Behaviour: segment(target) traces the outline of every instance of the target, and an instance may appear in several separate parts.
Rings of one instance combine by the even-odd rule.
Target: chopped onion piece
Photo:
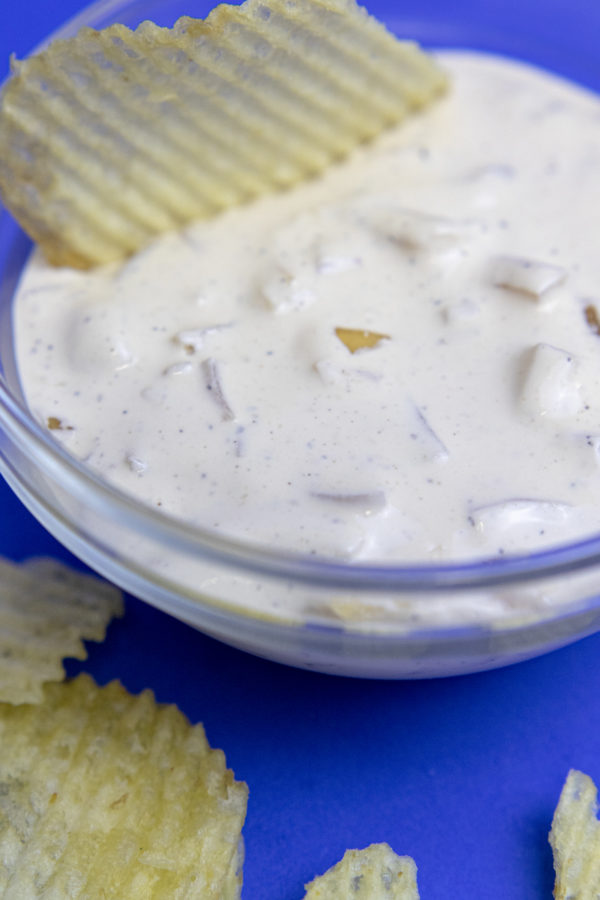
[[[202,362],[201,366],[204,376],[207,390],[211,392],[214,400],[219,407],[221,411],[223,421],[230,421],[235,419],[234,413],[226,399],[221,382],[219,365],[214,358],[207,358]]]
[[[411,405],[410,438],[414,442],[415,452],[415,458],[420,461],[442,463],[447,461],[449,457],[449,451],[433,429],[423,413],[415,404]]]
[[[366,516],[374,515],[384,510],[387,505],[387,500],[385,492],[378,490],[359,493],[337,493],[317,492],[312,495],[318,499],[327,501],[346,506],[351,510]]]
[[[483,506],[472,509],[469,518],[473,526],[480,532],[503,532],[520,526],[535,525],[559,525],[566,521],[572,512],[572,508],[567,504],[555,501],[526,498],[515,498]]]
[[[350,368],[344,367],[329,359],[325,359],[316,362],[313,367],[325,385],[329,386],[338,385],[342,385],[348,388],[354,383],[358,383],[367,381],[378,382],[382,380],[382,374],[363,368]]]
[[[115,371],[122,371],[136,364],[137,358],[132,353],[127,345],[124,341],[117,339],[114,344],[115,345],[109,349],[115,358],[116,357]]]
[[[566,418],[575,415],[583,409],[584,404],[581,395],[581,385],[577,375],[577,362],[574,356],[567,351],[545,343],[540,343],[529,350],[530,358],[521,390],[520,400],[522,408],[531,415],[556,419]]]
[[[277,269],[262,282],[261,289],[262,295],[274,312],[279,314],[297,311],[301,311],[314,303],[317,297],[313,277],[301,277],[285,271],[281,269]]]
[[[482,224],[475,220],[458,220],[404,208],[388,208],[379,208],[378,212],[369,216],[371,222],[378,232],[409,249],[434,252],[455,247],[470,241],[482,231]]]
[[[499,256],[494,258],[492,265],[491,280],[494,285],[539,299],[552,288],[562,283],[567,278],[567,272],[564,268],[546,263],[524,258],[505,256]]]
[[[316,266],[318,274],[334,274],[351,270],[361,265],[362,261],[360,257],[349,252],[350,248],[346,240],[334,237],[328,236],[319,239],[316,246]]]
[[[146,471],[148,467],[147,463],[138,457],[134,455],[129,455],[126,457],[126,461],[131,471],[137,474],[142,474]]]
[[[190,362],[178,362],[168,367],[164,370],[163,375],[170,377],[184,374],[188,374],[192,371],[193,367]]]

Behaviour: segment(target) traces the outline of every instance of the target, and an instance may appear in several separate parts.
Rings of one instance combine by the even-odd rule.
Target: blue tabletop
[[[106,642],[89,645],[89,660],[68,663],[69,674],[86,669],[101,683],[117,677],[133,692],[150,686],[160,701],[176,703],[193,722],[203,721],[210,743],[224,749],[230,766],[250,787],[243,900],[301,900],[304,884],[336,862],[348,848],[386,840],[396,851],[416,858],[422,900],[446,900],[450,897],[495,900],[534,900],[552,897],[553,869],[547,834],[561,786],[570,766],[582,769],[600,782],[600,635],[533,661],[496,671],[445,680],[413,682],[373,682],[324,676],[275,665],[224,646],[133,598],[127,598],[125,617],[111,625]],[[561,71],[600,88],[600,75],[574,47],[585,29],[591,42],[600,32],[600,6],[547,0],[543,23],[522,15],[523,4],[504,0],[481,4],[473,0],[456,0],[456,8],[482,35],[480,43],[493,49],[500,25],[512,33],[516,46],[532,47],[530,57],[549,66],[560,57]],[[4,2],[0,62],[12,51],[22,55],[81,6],[78,0]],[[4,484],[0,483],[0,553],[17,560],[40,552],[76,562],[35,521]],[[419,4],[421,23],[448,4],[433,1]],[[432,42],[453,42],[453,21],[448,22],[446,32],[432,31]],[[394,4],[374,2],[371,8],[399,15]]]

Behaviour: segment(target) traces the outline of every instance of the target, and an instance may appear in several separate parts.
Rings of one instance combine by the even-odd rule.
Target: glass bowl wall
[[[517,558],[457,565],[399,567],[328,563],[234,541],[179,523],[119,493],[67,455],[31,417],[20,395],[12,344],[11,304],[16,285],[31,245],[7,213],[2,212],[0,223],[0,471],[18,495],[45,527],[94,569],[132,593],[227,643],[284,663],[340,674],[386,678],[439,676],[479,670],[523,660],[600,629],[600,536],[549,552]],[[564,10],[550,3],[540,23],[534,0],[513,12],[492,4],[475,16],[471,7],[447,9],[446,3],[404,4],[401,17],[395,4],[375,1],[369,7],[395,30],[434,46],[468,47],[501,52],[537,63],[599,89],[600,82],[591,30],[572,16],[558,41]],[[84,24],[102,27],[116,20],[133,26],[146,17],[168,26],[182,14],[205,15],[208,5],[160,0],[94,3],[61,30],[60,37],[71,34]]]

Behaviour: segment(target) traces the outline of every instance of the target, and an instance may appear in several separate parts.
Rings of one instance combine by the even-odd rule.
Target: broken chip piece
[[[586,321],[591,330],[596,334],[600,334],[600,317],[598,313],[598,310],[595,304],[587,304],[584,310],[584,313]]]
[[[56,41],[35,56],[12,64],[12,74],[0,96],[0,198],[54,264],[84,268],[121,258],[141,248],[156,235],[311,176],[431,100],[445,88],[445,74],[412,42],[400,41],[353,0],[248,0],[240,6],[221,4],[203,20],[182,17],[171,30],[145,21],[134,31],[118,24],[99,31],[84,27],[74,38]]]
[[[552,847],[556,874],[554,893],[555,900],[596,900],[600,895],[600,823],[598,819],[598,802],[596,786],[590,777],[578,770],[571,770],[566,780],[553,818],[549,841]]]
[[[416,875],[417,868],[412,858],[395,854],[386,843],[372,845],[362,850],[348,850],[340,862],[306,886],[306,894],[304,900],[419,900]]]
[[[340,327],[335,327],[335,333],[338,338],[352,354],[364,349],[373,349],[377,347],[381,341],[390,339],[389,335],[368,330]]]
[[[182,898],[205,900],[233,900],[240,897],[242,852],[241,833],[247,802],[247,785],[235,781],[221,750],[210,749],[202,725],[192,726],[175,706],[157,705],[150,690],[133,697],[116,681],[101,689],[85,674],[65,684],[46,685],[42,706],[0,704],[0,896],[34,900],[53,897],[70,900],[101,897],[106,900],[160,900]]]
[[[36,703],[42,700],[44,683],[64,679],[63,659],[67,657],[86,659],[87,653],[82,640],[104,640],[107,625],[112,617],[122,615],[123,603],[121,591],[96,577],[78,572],[55,560],[36,559],[20,565],[0,558],[0,702],[19,703]]]

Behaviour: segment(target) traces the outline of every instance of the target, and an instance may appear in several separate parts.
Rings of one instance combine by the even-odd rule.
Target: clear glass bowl
[[[330,563],[231,540],[178,522],[120,493],[68,456],[31,417],[20,395],[12,344],[11,304],[16,285],[31,244],[5,211],[0,221],[0,470],[14,490],[43,525],[85,562],[124,589],[229,644],[278,661],[320,671],[379,678],[429,677],[476,671],[527,659],[600,629],[600,536],[539,554],[458,565],[382,566]],[[475,3],[448,12],[446,2],[404,4],[401,18],[393,4],[374,0],[369,8],[396,30],[434,46],[472,47],[518,56],[600,89],[592,29],[586,26],[585,0],[573,5],[567,30],[560,23],[566,12],[550,2],[538,23],[537,0],[525,1],[513,15],[504,8],[480,10]],[[63,27],[59,36],[68,36],[85,24],[100,28],[116,20],[133,26],[146,17],[168,26],[182,14],[206,15],[207,3],[162,0],[100,0]]]

